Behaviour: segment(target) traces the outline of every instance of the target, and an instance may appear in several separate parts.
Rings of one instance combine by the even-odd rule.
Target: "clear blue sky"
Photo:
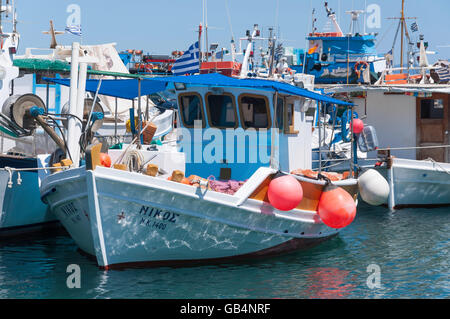
[[[145,52],[156,54],[167,54],[175,50],[184,50],[197,39],[196,28],[202,20],[202,0],[130,0],[126,1],[112,0],[16,0],[19,24],[18,29],[21,35],[19,53],[23,53],[26,47],[49,47],[49,37],[40,32],[49,28],[49,20],[53,19],[57,30],[64,30],[68,15],[66,11],[68,4],[77,4],[81,7],[82,43],[89,44],[116,42],[118,51],[125,49],[141,49]],[[232,29],[236,38],[243,37],[246,30],[251,28],[257,22],[266,34],[268,26],[275,26],[279,28],[284,45],[302,48],[306,46],[305,37],[311,30],[311,4],[316,10],[318,32],[322,30],[327,20],[323,0],[207,0],[208,12],[209,42],[217,42],[220,46],[229,48],[231,33],[226,8],[226,1],[229,9]],[[437,58],[450,58],[450,47],[437,47],[450,45],[450,38],[448,25],[450,20],[450,0],[406,0],[406,17],[418,17],[419,32],[412,34],[415,39],[421,32],[430,44],[429,50],[437,51],[438,55],[428,56],[432,62]],[[386,53],[392,45],[397,22],[385,18],[399,16],[402,0],[329,0],[329,6],[335,10],[344,32],[348,32],[350,24],[350,16],[344,11],[353,9],[364,9],[365,4],[378,4],[381,9],[381,29],[367,29],[368,32],[378,32],[378,53]],[[68,33],[57,37],[59,44],[68,44],[80,39]],[[361,18],[361,30],[363,25]]]

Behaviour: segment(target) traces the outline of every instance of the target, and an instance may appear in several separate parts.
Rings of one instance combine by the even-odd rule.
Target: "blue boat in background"
[[[288,58],[289,67],[299,73],[303,73],[310,74],[315,76],[315,83],[323,84],[374,83],[379,77],[382,71],[386,69],[386,58],[382,55],[377,55],[375,43],[377,34],[373,33],[367,34],[361,34],[354,31],[358,16],[362,11],[348,11],[352,16],[352,21],[351,32],[348,34],[344,34],[336,20],[335,13],[328,6],[325,1],[325,7],[328,17],[335,28],[335,32],[317,32],[313,22],[313,29],[307,38],[309,42],[309,46],[307,50],[299,49],[292,49],[290,53],[287,47],[284,55]]]

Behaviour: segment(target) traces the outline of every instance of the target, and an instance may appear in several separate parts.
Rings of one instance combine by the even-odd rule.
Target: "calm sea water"
[[[252,262],[181,268],[168,268],[134,269],[103,271],[96,266],[95,262],[80,254],[71,238],[63,235],[0,243],[0,298],[172,298],[176,299],[217,298],[450,298],[450,240],[450,208],[426,209],[403,209],[392,213],[382,207],[372,207],[360,204],[356,218],[352,225],[344,230],[336,237],[311,250]],[[66,282],[68,274],[66,270],[69,264],[78,264],[81,269],[81,288],[67,289]],[[381,288],[368,289],[367,277],[373,273],[366,269],[371,264],[379,265],[381,272]]]

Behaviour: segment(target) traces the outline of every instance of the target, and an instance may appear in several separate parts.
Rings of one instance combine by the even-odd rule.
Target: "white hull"
[[[428,161],[411,160],[394,158],[392,168],[386,170],[386,175],[387,179],[390,184],[391,190],[388,203],[390,208],[396,208],[404,206],[423,206],[450,205],[450,164],[446,163],[439,163]]]
[[[83,251],[96,256],[99,266],[107,268],[112,265],[123,265],[141,263],[167,263],[218,260],[232,257],[274,254],[309,247],[337,234],[338,230],[330,228],[321,222],[316,212],[295,210],[288,212],[277,211],[262,201],[247,199],[242,205],[238,206],[239,197],[210,191],[191,186],[130,172],[98,167],[93,171],[87,171],[83,168],[58,173],[46,179],[41,189],[53,211],[78,245]]]

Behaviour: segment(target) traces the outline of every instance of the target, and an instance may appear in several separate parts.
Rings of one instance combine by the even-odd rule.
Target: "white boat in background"
[[[306,121],[302,107],[306,98],[345,105],[349,104],[284,83],[267,80],[246,81],[217,74],[192,75],[156,79],[142,79],[140,83],[144,95],[164,89],[168,83],[174,83],[178,100],[179,116],[176,129],[180,138],[174,143],[164,143],[149,149],[130,144],[123,150],[108,149],[108,156],[100,152],[101,144],[92,145],[80,156],[86,160],[86,166],[64,170],[46,177],[41,186],[41,195],[82,251],[95,256],[99,266],[106,269],[117,266],[179,264],[214,262],[238,258],[253,258],[289,252],[314,246],[338,234],[339,230],[350,224],[356,213],[357,180],[337,174],[310,178],[305,176],[302,169],[311,169],[311,125]],[[188,139],[202,129],[245,137],[252,132],[265,135],[255,144],[235,144],[218,136],[216,150],[222,157],[211,162],[202,156],[212,145],[202,145],[202,138]],[[136,91],[129,81],[113,94],[124,96],[127,90]],[[101,84],[99,94],[109,91],[110,82]],[[103,164],[101,158],[109,158],[114,165]],[[69,86],[69,80],[53,80]],[[256,162],[251,161],[252,156],[256,154]],[[271,154],[265,160],[262,154]],[[243,161],[237,160],[244,153]],[[278,157],[278,148],[283,151]]]
[[[412,160],[392,157],[387,159],[384,169],[391,191],[388,200],[389,207],[394,208],[410,207],[439,206],[450,205],[450,163],[438,163],[431,159],[425,160]]]
[[[389,200],[385,203],[392,209],[409,206],[435,206],[450,205],[450,137],[449,133],[450,129],[450,83],[433,83],[428,71],[434,67],[429,67],[426,61],[423,38],[419,44],[421,51],[420,60],[423,66],[419,78],[407,77],[403,80],[387,83],[381,82],[375,85],[326,86],[325,92],[333,92],[335,97],[344,97],[350,100],[356,105],[355,109],[363,120],[376,128],[379,148],[367,153],[367,159],[358,158],[359,167],[376,167],[389,181],[391,186]]]

